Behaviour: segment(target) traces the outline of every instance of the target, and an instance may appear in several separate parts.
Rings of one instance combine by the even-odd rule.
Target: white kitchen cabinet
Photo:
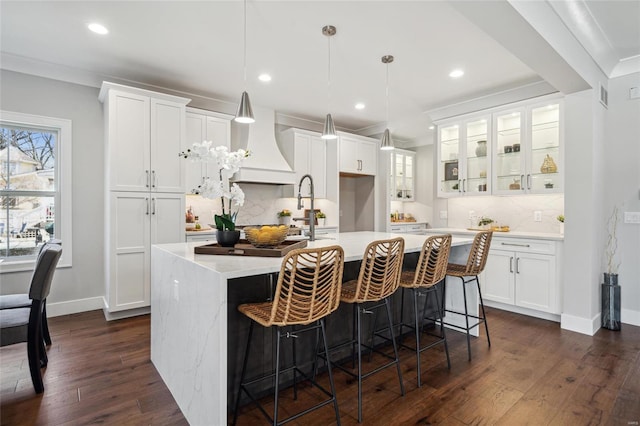
[[[125,191],[184,192],[183,160],[177,154],[182,150],[185,136],[185,105],[191,100],[184,98],[167,95],[110,83],[104,81],[98,98],[104,103],[106,156],[107,160],[106,167],[108,190]]]
[[[188,149],[195,143],[201,143],[204,141],[212,141],[214,146],[225,146],[230,149],[231,133],[231,121],[234,116],[193,108],[186,108],[186,134],[185,143],[181,151]],[[187,193],[194,193],[204,178],[209,177],[209,173],[214,171],[210,165],[200,162],[193,162],[189,160],[183,160],[185,172],[185,189]]]
[[[490,131],[491,115],[486,113],[481,115],[476,115],[444,121],[438,123],[438,169],[437,173],[439,197],[454,197],[468,195],[487,195],[491,193],[490,179],[491,171],[491,156]]]
[[[493,186],[495,194],[521,194],[525,193],[538,194],[562,192],[564,187],[562,128],[562,104],[557,98],[520,107],[501,110],[493,114],[493,141],[494,165]]]
[[[390,199],[398,201],[413,201],[415,192],[415,152],[397,149],[390,154],[390,180],[389,184],[390,192]]]
[[[414,234],[418,233],[422,234],[426,229],[426,223],[419,223],[391,223],[390,228],[390,232],[397,233],[414,233]]]
[[[494,237],[481,282],[483,297],[486,300],[552,314],[560,314],[560,295],[557,265],[557,257],[560,252],[554,241],[504,238],[502,239]]]
[[[327,144],[326,140],[322,139],[320,133],[297,129],[292,128],[280,133],[279,143],[283,154],[296,173],[296,182],[299,182],[303,175],[308,174],[312,176],[314,185],[314,194],[315,198],[327,198]],[[310,183],[306,180],[301,189],[301,195],[304,197],[310,197]],[[295,184],[291,196],[297,196],[298,187]]]
[[[377,141],[367,138],[354,135],[346,134],[339,132],[340,172],[349,174],[370,175],[376,176],[377,172],[378,146]]]
[[[107,243],[107,255],[105,304],[108,312],[112,313],[132,309],[148,307],[150,303],[150,253],[151,245],[184,241],[184,194],[131,192],[110,192]]]

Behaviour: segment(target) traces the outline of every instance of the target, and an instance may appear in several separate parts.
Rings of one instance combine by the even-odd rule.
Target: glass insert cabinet
[[[414,201],[415,187],[415,152],[399,149],[395,149],[390,156],[390,199],[398,201]]]
[[[456,120],[443,123],[438,126],[439,141],[438,146],[439,155],[438,166],[438,196],[443,197],[470,195],[485,195],[491,192],[489,176],[491,172],[491,154],[490,133],[491,115],[485,115],[460,121]]]
[[[545,99],[511,106],[486,112],[484,116],[469,116],[438,122],[438,197],[493,194],[499,195],[562,193],[564,187],[562,129],[563,112],[561,99],[544,97]]]

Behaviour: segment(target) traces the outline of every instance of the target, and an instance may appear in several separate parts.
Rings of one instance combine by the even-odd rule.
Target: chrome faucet
[[[305,179],[308,178],[310,183],[310,209],[308,218],[292,218],[296,221],[302,220],[309,221],[309,241],[315,241],[315,221],[314,198],[314,186],[312,176],[308,174],[304,174],[299,183],[298,197],[298,202],[297,209],[300,210],[303,208],[301,189],[302,184]]]

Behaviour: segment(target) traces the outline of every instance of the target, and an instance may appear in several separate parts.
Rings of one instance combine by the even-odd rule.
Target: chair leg
[[[357,309],[357,316],[356,320],[357,328],[356,332],[357,336],[357,347],[358,369],[358,423],[362,423],[362,371],[361,334],[361,308],[356,303]]]
[[[403,332],[404,322],[404,305],[405,289],[403,286],[402,291],[401,298],[400,317],[399,332],[398,337],[399,341],[401,341]]]
[[[480,303],[482,311],[482,314],[486,332],[488,344],[489,348],[491,345],[488,326],[484,305],[481,291],[478,277],[476,275],[476,280],[478,291]]]
[[[297,400],[297,371],[296,350],[296,338],[292,338],[292,347],[293,371],[293,384],[294,400]]]
[[[354,302],[353,306],[352,325],[352,353],[351,351],[352,359],[352,369],[356,368],[355,367],[356,357],[356,352],[355,343],[357,340],[356,335],[358,328],[358,323],[359,307]]]
[[[402,396],[406,395],[403,382],[401,369],[399,360],[399,356],[396,342],[394,334],[393,327],[391,312],[391,305],[389,297],[385,298],[385,303],[389,325],[390,335],[392,342],[394,350],[395,358],[400,386]]]
[[[278,413],[279,391],[279,385],[280,363],[280,351],[281,331],[279,326],[276,331],[277,339],[276,344],[275,377],[274,407],[273,421],[273,425],[276,426],[278,425]]]
[[[440,298],[438,292],[438,288],[434,286],[433,290],[435,293],[437,307],[440,320],[440,327],[441,335],[444,341],[445,350],[447,361],[449,371],[451,368],[450,356],[449,354],[448,345],[445,332],[444,321],[444,315],[442,306],[440,302]]]
[[[418,306],[417,302],[418,296],[416,288],[412,289],[414,312],[414,324],[416,344],[417,378],[418,387],[421,387],[421,370],[420,347],[420,324],[418,313]]]
[[[471,361],[471,348],[470,337],[469,322],[469,318],[467,304],[466,288],[466,284],[463,277],[460,277],[462,281],[463,292],[464,306],[465,313],[466,329],[466,334],[468,350],[468,360]]]
[[[254,326],[254,322],[250,320],[250,326],[248,335],[246,348],[241,372],[240,383],[236,399],[234,410],[234,414],[233,418],[232,425],[235,425],[237,421],[238,411],[241,394],[247,366],[251,340],[253,332]]]
[[[325,351],[327,358],[327,367],[329,378],[331,391],[334,407],[336,418],[337,425],[340,426],[340,416],[339,411],[336,394],[335,386],[332,373],[332,369],[329,357],[329,350],[326,335],[325,326],[325,322],[324,318],[319,320],[320,322]]]
[[[44,392],[44,388],[41,373],[41,356],[40,349],[42,345],[41,326],[40,321],[33,321],[30,319],[27,332],[28,336],[27,341],[28,361],[32,382],[36,393],[39,394]]]
[[[52,343],[50,334],[48,326],[48,323],[46,309],[46,301],[43,302],[42,324],[42,332],[44,339],[44,340],[47,345],[51,345]]]

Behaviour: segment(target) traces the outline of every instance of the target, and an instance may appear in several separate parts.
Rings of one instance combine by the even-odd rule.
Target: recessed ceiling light
[[[269,82],[273,79],[272,78],[269,74],[264,73],[259,75],[258,79],[263,82]]]
[[[359,103],[355,104],[355,109],[360,110],[364,109],[365,108],[365,104],[363,103]]]
[[[430,127],[427,129],[432,130],[436,127],[434,125],[430,125],[432,126],[428,126]]]
[[[108,29],[102,25],[98,23],[91,23],[89,24],[88,25],[88,29],[95,33],[102,35],[108,34]]]
[[[449,73],[449,76],[452,78],[458,78],[464,75],[464,71],[460,69],[455,69]]]

